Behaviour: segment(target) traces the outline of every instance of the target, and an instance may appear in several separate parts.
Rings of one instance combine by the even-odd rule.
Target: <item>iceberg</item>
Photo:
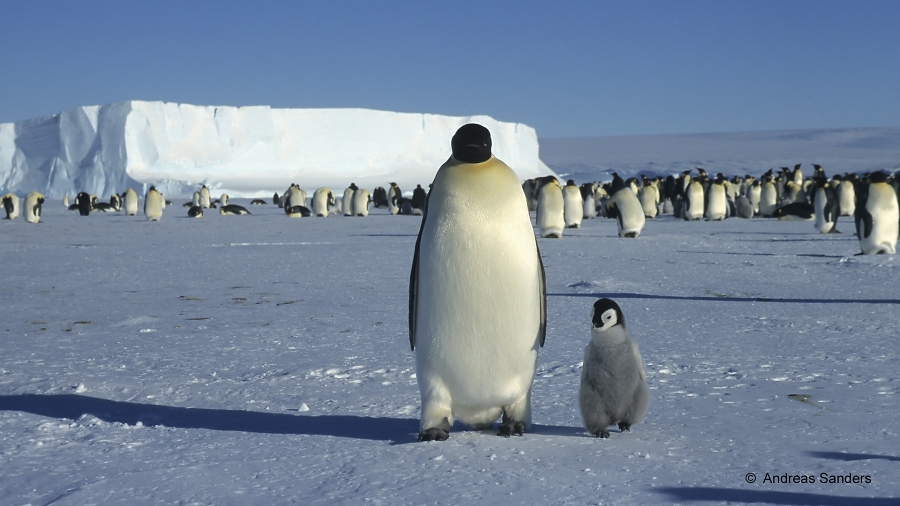
[[[50,116],[0,125],[0,193],[39,191],[51,199],[84,191],[104,198],[132,187],[141,194],[152,184],[170,197],[189,195],[203,184],[215,190],[236,196],[255,197],[284,191],[292,182],[310,190],[326,185],[338,192],[353,182],[362,187],[386,186],[392,181],[410,192],[417,184],[430,185],[437,170],[450,156],[450,139],[458,127],[469,122],[479,123],[491,130],[494,154],[509,165],[523,180],[554,173],[540,160],[537,134],[533,128],[520,123],[501,122],[484,115],[463,117],[357,109],[281,109],[264,106],[204,106],[159,102],[130,101],[98,106],[85,106]]]

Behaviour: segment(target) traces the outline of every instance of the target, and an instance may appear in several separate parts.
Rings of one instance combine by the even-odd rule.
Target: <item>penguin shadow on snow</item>
[[[760,503],[781,505],[810,506],[884,506],[897,504],[897,498],[879,498],[830,495],[813,493],[731,488],[699,487],[660,487],[653,490],[670,497],[673,501],[686,502],[733,503]],[[740,481],[744,479],[737,477]]]
[[[847,462],[852,462],[866,460],[885,460],[893,462],[900,462],[900,457],[896,456],[888,455],[853,453],[830,452],[820,451],[809,451],[808,454],[814,457],[825,459],[836,460]]]
[[[748,297],[724,296],[715,295],[709,296],[686,296],[664,295],[629,293],[548,293],[547,297],[580,297],[603,298],[650,299],[694,301],[746,302],[796,303],[813,304],[900,304],[900,299],[808,299],[786,298]]]
[[[747,256],[789,257],[800,257],[823,258],[834,258],[836,259],[845,258],[853,255],[835,255],[803,253],[760,253],[731,251],[716,251],[678,250],[677,253],[692,254],[734,255]]]
[[[394,445],[415,442],[419,423],[417,419],[342,415],[298,415],[224,409],[190,408],[116,401],[74,394],[25,394],[0,396],[0,411],[19,411],[46,417],[76,420],[86,413],[106,422],[133,425],[139,422],[148,427],[161,426],[173,428],[218,430],[268,434],[329,436],[378,441],[387,441]]]

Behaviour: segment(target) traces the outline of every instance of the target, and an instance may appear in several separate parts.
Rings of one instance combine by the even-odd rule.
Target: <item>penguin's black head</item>
[[[489,130],[483,126],[478,124],[471,123],[461,126],[452,137],[451,144],[453,157],[458,160],[465,163],[481,163],[490,159],[492,143]]]
[[[888,175],[884,172],[879,171],[869,174],[868,179],[870,183],[886,183],[888,179]]]
[[[616,301],[606,298],[596,300],[593,306],[592,315],[592,329],[604,331],[616,325],[620,325],[625,328],[625,320],[621,310]]]

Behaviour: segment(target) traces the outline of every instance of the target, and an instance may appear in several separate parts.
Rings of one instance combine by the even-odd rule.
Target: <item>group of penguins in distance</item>
[[[803,177],[800,163],[792,170],[783,166],[778,173],[771,169],[758,179],[750,175],[728,179],[721,172],[713,179],[701,167],[693,177],[690,170],[677,176],[629,178],[625,181],[615,172],[611,182],[577,184],[571,179],[562,187],[555,175],[527,180],[523,183],[530,211],[536,212],[537,227],[541,236],[547,238],[560,238],[565,228],[579,228],[582,220],[602,216],[617,219],[619,237],[638,238],[647,220],[666,213],[688,221],[700,220],[719,221],[733,217],[747,218],[762,217],[783,220],[807,220],[815,222],[815,229],[822,233],[840,233],[836,227],[839,216],[853,216],[862,254],[895,254],[900,227],[900,177],[879,171],[858,175],[854,173],[836,174],[829,180],[820,165],[815,164],[813,177]]]
[[[345,216],[367,216],[369,207],[387,208],[391,214],[422,215],[428,194],[419,184],[410,198],[405,198],[397,183],[390,183],[390,188],[376,187],[372,193],[351,183],[344,193],[343,198],[339,206],[332,190],[323,186],[314,192],[311,203],[312,210],[306,207],[307,193],[296,184],[292,184],[281,196],[274,194],[273,203],[284,210],[287,216],[293,218],[316,216],[323,217],[341,213]],[[138,205],[138,195],[130,188],[121,194],[112,194],[109,202],[100,202],[96,196],[83,192],[79,193],[70,205],[68,196],[63,197],[63,205],[73,211],[79,211],[81,216],[87,216],[92,212],[118,212],[124,210],[127,216],[137,215]],[[188,216],[196,218],[202,217],[205,209],[218,209],[220,215],[246,215],[251,214],[244,206],[228,203],[229,195],[224,193],[217,199],[212,199],[208,187],[204,185],[192,194],[192,202],[184,203]],[[144,197],[144,214],[149,221],[159,221],[166,206],[173,205],[152,185]],[[25,220],[30,223],[39,223],[44,196],[38,192],[30,192],[25,199]],[[19,197],[13,193],[2,196],[2,202],[7,214],[6,219],[15,220],[19,215]],[[250,205],[265,205],[266,201],[254,198]]]
[[[545,272],[529,210],[535,210],[541,237],[560,237],[564,228],[600,214],[617,218],[621,237],[638,237],[644,219],[665,211],[687,220],[721,220],[733,215],[815,219],[822,233],[833,232],[838,215],[854,215],[863,253],[895,253],[899,223],[896,179],[882,173],[826,179],[819,166],[810,182],[804,179],[798,165],[793,172],[767,173],[761,178],[709,179],[702,170],[696,178],[685,172],[678,177],[622,181],[617,175],[611,183],[561,187],[554,176],[521,182],[513,170],[493,155],[490,131],[475,123],[460,127],[451,139],[452,155],[439,169],[427,194],[420,186],[407,204],[393,184],[384,200],[352,185],[345,192],[341,211],[346,215],[366,215],[370,201],[389,206],[392,213],[422,214],[409,277],[409,341],[415,356],[417,382],[421,398],[419,441],[448,440],[455,419],[477,430],[488,430],[499,419],[498,436],[522,436],[531,424],[531,402],[538,350],[546,344],[547,314]],[[600,438],[609,438],[611,425],[624,432],[645,418],[650,402],[646,376],[639,348],[627,332],[623,312],[615,301],[605,298],[595,301],[591,311],[591,337],[585,349],[578,397],[582,420],[589,433]],[[313,211],[305,209],[305,193],[294,184],[276,201],[290,215],[307,216],[337,206],[333,194],[324,187],[313,196]],[[152,186],[145,197],[144,214],[158,221],[167,202]],[[34,191],[25,198],[26,220],[38,222],[43,196]],[[83,192],[73,205],[83,214],[108,209]],[[215,207],[205,186],[194,195],[190,210]],[[123,194],[125,213],[136,214],[138,200],[132,189]],[[8,195],[2,198],[10,220],[18,215],[18,197]],[[228,204],[224,194],[219,203],[220,214],[246,214],[246,209]]]

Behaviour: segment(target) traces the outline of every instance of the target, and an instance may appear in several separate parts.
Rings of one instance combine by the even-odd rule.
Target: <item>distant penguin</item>
[[[761,185],[759,181],[754,181],[746,188],[745,195],[752,210],[754,216],[759,215],[760,213],[761,189]]]
[[[244,207],[239,205],[233,204],[222,204],[219,209],[219,215],[247,215],[252,214]]]
[[[401,203],[403,199],[402,192],[397,184],[397,183],[392,182],[387,192],[388,204],[388,209],[391,215],[395,215],[399,213],[399,208]]]
[[[593,219],[597,217],[596,208],[596,201],[595,197],[596,187],[596,183],[583,183],[579,188],[581,193],[583,204],[583,219]]]
[[[608,217],[617,219],[619,237],[628,238],[637,238],[640,234],[645,223],[645,216],[643,208],[639,200],[632,190],[626,186],[614,194],[608,201],[606,205],[606,213]]]
[[[165,201],[161,193],[156,190],[154,186],[151,186],[145,195],[144,206],[144,214],[149,221],[159,221],[162,215]]]
[[[118,196],[119,195],[113,194],[110,197],[110,203],[94,202],[92,209],[93,211],[102,212],[117,212],[120,208]]]
[[[753,207],[749,199],[746,195],[742,195],[737,198],[736,205],[736,213],[738,217],[746,219],[750,219],[754,216],[754,212]]]
[[[370,200],[370,194],[368,190],[361,188],[354,192],[352,209],[355,216],[359,216],[364,217],[368,215],[368,207]],[[390,192],[389,197],[390,199]]]
[[[352,182],[349,187],[345,189],[343,196],[342,203],[342,212],[344,216],[354,216],[353,207],[353,202],[354,194],[358,187]]]
[[[42,206],[45,197],[39,192],[29,192],[25,198],[23,208],[24,220],[29,223],[36,223],[40,222]]]
[[[13,193],[8,193],[2,197],[3,204],[6,214],[6,219],[12,220],[16,219],[19,215],[19,197]]]
[[[312,212],[318,217],[328,217],[330,205],[333,205],[335,198],[333,193],[328,187],[321,187],[314,192],[312,202]]]
[[[138,210],[138,194],[131,188],[127,188],[124,194],[123,203],[123,207],[127,216],[135,216]]]
[[[379,186],[374,188],[372,192],[372,199],[373,207],[379,209],[384,209],[388,208],[388,201],[387,192],[384,187]]]
[[[80,215],[83,216],[88,216],[92,208],[91,198],[89,194],[85,192],[81,192],[76,196],[75,203]]]
[[[642,360],[638,347],[627,333],[623,314],[617,303],[609,299],[599,299],[593,304],[591,339],[585,350],[579,394],[579,404],[585,428],[593,435],[602,438],[608,438],[610,434],[607,429],[611,425],[617,425],[621,431],[629,431],[630,427],[643,419],[649,407],[649,392]]]
[[[227,193],[223,193],[220,197],[219,201],[220,205],[224,206],[228,204],[229,196]]]
[[[855,176],[847,176],[840,181],[840,185],[836,189],[837,196],[839,204],[840,216],[854,216],[856,209]]]
[[[759,214],[764,217],[772,217],[774,212],[778,207],[778,191],[772,176],[768,175],[763,178],[760,189]]]
[[[564,220],[566,228],[579,228],[583,219],[584,206],[584,202],[582,198],[580,188],[570,179],[562,190],[564,203]]]
[[[68,208],[70,204],[69,203],[69,199],[68,195],[64,195],[62,202],[63,206],[66,208]]]
[[[772,217],[776,218],[783,221],[804,221],[813,220],[815,217],[815,210],[812,205],[804,202],[796,202],[784,205],[778,208],[772,213]]]
[[[273,195],[273,197],[272,201],[273,205],[279,206],[280,202],[280,198],[278,193],[276,191]]]
[[[869,175],[866,181],[861,183],[857,189],[857,203],[855,211],[855,220],[861,251],[863,255],[884,254],[895,254],[900,228],[900,209],[898,209],[898,198],[892,186],[888,184],[886,174],[882,172],[876,172]]]
[[[682,218],[687,221],[691,221],[700,220],[704,214],[704,205],[705,201],[703,185],[699,179],[692,179],[688,185],[684,195],[684,207],[682,211]]]
[[[537,201],[535,193],[536,187],[536,181],[533,179],[526,179],[522,184],[523,191],[525,194],[529,212],[535,212],[537,208]]]
[[[200,192],[200,201],[199,203],[202,208],[210,208],[210,193],[209,189],[206,185],[202,185]],[[145,206],[146,208],[146,203]]]
[[[725,180],[722,174],[719,174],[710,186],[707,192],[705,217],[707,221],[721,221],[725,219],[728,211],[728,205]]]
[[[840,233],[836,228],[836,224],[839,214],[838,203],[836,194],[827,180],[820,180],[815,183],[816,185],[812,193],[812,202],[815,213],[815,227],[821,234],[834,233]]]
[[[249,203],[252,205],[266,205],[266,201],[262,199],[254,199]]]
[[[188,216],[190,217],[199,218],[203,216],[203,209],[199,205],[195,205],[190,207],[188,211]]]
[[[646,218],[655,218],[659,212],[660,195],[659,194],[657,182],[649,182],[639,189],[638,197],[642,207],[643,212]]]
[[[306,206],[306,192],[299,188],[298,184],[292,184],[282,196],[281,203],[285,206]]]
[[[292,206],[286,205],[284,208],[286,215],[291,218],[311,217],[312,215],[311,210],[304,206]]]
[[[558,180],[552,176],[546,176],[537,180],[537,199],[536,222],[537,227],[542,238],[561,238],[565,227],[564,206],[564,198]]]
[[[198,191],[194,191],[192,195],[191,207],[199,207],[200,205],[200,192]]]
[[[413,190],[413,195],[410,203],[412,207],[412,213],[415,215],[422,215],[425,209],[427,201],[427,192],[421,185],[417,185],[416,189]]]
[[[498,436],[522,435],[531,423],[531,396],[538,350],[544,343],[546,323],[546,296],[543,269],[525,197],[515,172],[491,154],[490,132],[481,125],[469,124],[458,129],[452,140],[452,157],[437,171],[417,239],[410,278],[409,305],[410,344],[416,355],[416,376],[421,396],[421,418],[419,440],[446,440],[455,418],[476,429],[488,429],[498,417],[502,417]]]

